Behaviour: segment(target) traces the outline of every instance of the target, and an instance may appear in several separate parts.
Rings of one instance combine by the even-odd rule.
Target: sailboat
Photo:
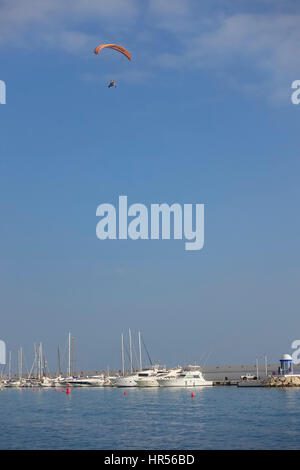
[[[124,337],[122,332],[121,336],[122,358],[122,376],[110,380],[113,386],[120,387],[136,387],[137,385],[136,381],[138,377],[138,375],[133,373],[132,349],[132,342],[131,331],[129,328],[129,344],[130,350],[129,354],[130,358],[130,375],[125,376],[125,370],[124,349]]]

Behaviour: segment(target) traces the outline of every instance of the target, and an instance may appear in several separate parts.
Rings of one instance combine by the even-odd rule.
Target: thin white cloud
[[[90,35],[79,31],[63,31],[54,34],[46,33],[41,36],[42,42],[50,47],[54,48],[58,48],[72,54],[77,54],[82,51],[86,52],[89,47],[92,52],[92,44],[96,44],[96,38],[94,38]]]
[[[248,14],[238,14],[216,20],[214,26],[208,30],[200,31],[196,34],[192,31],[187,31],[185,36],[178,35],[178,47],[176,52],[159,54],[156,60],[158,65],[173,68],[186,67],[192,69],[201,69],[222,71],[233,84],[232,73],[247,71],[252,76],[259,74],[261,79],[255,84],[247,81],[247,76],[241,83],[241,89],[256,91],[260,88],[262,93],[266,93],[280,99],[288,95],[291,80],[298,77],[300,68],[300,40],[300,15]]]
[[[8,43],[12,45],[18,43],[28,35],[37,39],[44,35],[46,31],[51,32],[69,30],[73,29],[78,30],[78,26],[85,21],[90,21],[98,24],[102,31],[112,29],[114,25],[120,29],[129,22],[135,19],[138,13],[137,0],[37,0],[0,0],[0,44]]]

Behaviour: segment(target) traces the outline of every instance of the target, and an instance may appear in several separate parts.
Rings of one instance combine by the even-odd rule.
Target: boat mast
[[[22,378],[22,347],[20,347],[19,354],[19,380],[23,379]]]
[[[132,342],[131,331],[129,328],[129,338],[130,354],[130,372],[132,375],[133,371],[132,356]]]
[[[58,344],[58,375],[61,375],[62,374],[61,367],[61,362],[60,351],[60,347]]]
[[[43,350],[42,343],[40,343],[39,350],[39,379],[41,379],[43,375]]]
[[[11,377],[11,360],[12,356],[11,358],[12,353],[13,352],[9,351],[9,356],[8,371],[8,378],[10,381]]]
[[[21,379],[22,381],[23,371],[23,351],[21,346],[20,351],[20,367],[21,375]]]
[[[257,380],[259,378],[258,373],[258,360],[256,357],[256,370]]]
[[[72,376],[73,376],[75,372],[74,369],[74,338],[72,335]]]
[[[69,331],[68,346],[68,377],[72,376],[71,375],[71,334]]]
[[[268,376],[268,368],[267,359],[267,355],[265,355],[265,372],[267,378]]]
[[[40,378],[39,373],[39,357],[40,351],[40,347],[39,345],[37,349],[36,347],[36,377],[39,378]]]
[[[122,374],[124,378],[125,375],[125,369],[124,352],[124,336],[122,332],[121,337],[121,343],[122,359]]]
[[[30,370],[28,376],[28,378],[29,380],[34,372],[34,369],[36,365],[36,358],[35,343],[34,345],[34,359]]]
[[[141,332],[138,333],[139,343],[139,365],[141,371],[142,369],[142,355],[141,340]]]
[[[51,371],[48,371],[48,366],[45,354],[43,357],[43,376],[46,377],[47,377],[47,371],[49,372]]]
[[[38,378],[41,379],[41,364],[40,360],[41,350],[41,344],[40,342],[38,349],[38,368],[37,366],[38,370]]]
[[[35,378],[39,377],[38,376],[38,357],[36,343],[34,343],[34,358],[33,369]]]
[[[35,343],[33,344],[34,348],[34,359],[33,364],[32,371],[35,377],[37,377],[37,356],[36,349],[36,345]]]

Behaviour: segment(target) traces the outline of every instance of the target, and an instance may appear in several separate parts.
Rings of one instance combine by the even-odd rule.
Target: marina
[[[68,334],[67,349],[67,361],[65,373],[62,369],[61,353],[58,346],[58,371],[55,375],[49,371],[41,342],[38,347],[34,344],[34,357],[31,369],[27,374],[23,374],[23,348],[18,349],[18,374],[11,374],[12,351],[9,352],[8,364],[3,367],[0,376],[0,390],[15,388],[23,389],[27,388],[38,389],[61,388],[69,390],[74,388],[189,388],[219,386],[234,386],[242,389],[246,388],[269,387],[300,387],[300,367],[294,364],[289,354],[283,354],[278,364],[269,364],[265,355],[264,363],[260,364],[257,357],[255,364],[249,365],[207,366],[198,364],[173,367],[162,366],[158,364],[152,364],[151,358],[142,338],[141,332],[138,332],[138,356],[136,355],[136,367],[134,367],[133,354],[134,347],[131,330],[128,330],[129,348],[128,354],[129,368],[125,368],[125,356],[124,333],[121,334],[121,371],[90,371],[77,373],[74,368],[74,339],[70,333]],[[143,345],[148,357],[149,365],[143,368]]]
[[[192,365],[170,368],[157,365],[135,369],[129,360],[129,369],[123,368],[119,371],[87,371],[77,375],[72,367],[72,347],[70,349],[66,371],[51,375],[42,367],[39,374],[40,356],[36,355],[37,377],[23,374],[21,366],[17,376],[1,374],[0,387],[1,427],[0,449],[107,449],[217,449],[297,449],[299,432],[300,378],[299,368],[292,364],[291,356],[284,354],[278,364],[257,363],[246,365],[209,366]],[[138,363],[143,366],[141,347]],[[72,346],[72,339],[70,334],[68,344]],[[23,359],[23,354],[18,355],[19,360]]]
[[[70,332],[62,355],[60,345],[57,350],[57,372],[50,372],[43,344],[34,344],[32,366],[25,374],[23,366],[27,363],[22,346],[18,351],[16,372],[12,367],[12,352],[8,352],[8,362],[2,369],[0,375],[0,407],[2,404],[0,449],[111,449],[183,449],[297,449],[300,430],[297,419],[300,402],[300,369],[289,354],[283,354],[278,363],[270,363],[266,356],[257,358],[253,364],[217,365],[193,364],[170,366],[153,363],[140,331],[135,348],[133,334],[129,328],[127,349],[123,332],[121,338],[121,370],[98,370],[76,371],[74,339]],[[267,417],[268,429],[264,428]]]

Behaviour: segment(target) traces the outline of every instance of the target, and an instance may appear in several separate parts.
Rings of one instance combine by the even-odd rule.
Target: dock
[[[237,386],[237,385],[239,381],[235,379],[231,380],[214,380],[213,382],[213,386]]]

